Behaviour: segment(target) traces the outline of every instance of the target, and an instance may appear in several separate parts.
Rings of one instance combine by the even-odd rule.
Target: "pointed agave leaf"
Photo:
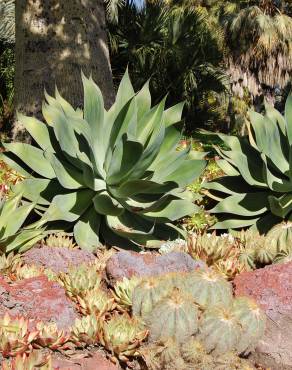
[[[50,163],[55,173],[58,180],[63,187],[67,189],[77,189],[83,187],[83,174],[76,169],[75,167],[68,163],[67,162],[64,166],[62,163],[53,153],[48,152],[44,154]]]
[[[177,185],[173,182],[166,183],[162,184],[149,180],[131,180],[124,182],[118,189],[114,189],[117,196],[123,198],[132,197],[137,194],[164,194],[174,189]]]
[[[71,192],[67,194],[57,195],[53,198],[52,202],[47,210],[43,216],[43,219],[48,222],[56,221],[61,220],[71,222],[78,220],[91,204],[94,193],[93,191],[87,189],[83,189],[76,192]]]
[[[176,182],[179,186],[179,187],[183,188],[189,184],[190,184],[201,175],[206,166],[207,161],[191,160],[184,160],[180,167],[173,172],[165,178],[165,182],[171,181]]]
[[[98,237],[101,219],[101,217],[95,210],[93,206],[92,206],[83,214],[74,227],[74,236],[77,243],[81,248],[89,251],[94,252],[100,245],[99,237]]]
[[[11,212],[6,214],[5,217],[5,223],[6,225],[4,233],[2,237],[4,238],[16,233],[20,228],[23,224],[34,207],[34,204],[30,204],[28,205],[24,205],[17,208],[17,212]]]
[[[146,219],[150,217],[155,219],[158,222],[167,222],[174,221],[178,219],[186,216],[195,213],[196,208],[197,207],[188,200],[177,199],[170,202],[167,206],[162,209],[157,211],[147,212],[143,213],[146,218]]]
[[[271,210],[272,213],[277,216],[282,218],[283,220],[292,210],[292,194],[290,193],[291,194],[286,194],[278,198],[279,197],[273,196],[269,196],[269,203]]]
[[[127,178],[128,174],[130,173],[132,169],[137,163],[141,157],[143,152],[143,145],[138,142],[129,140],[125,134],[122,140],[115,149],[112,157],[110,166],[108,171],[107,182],[109,185],[118,184]]]
[[[211,229],[240,229],[256,224],[260,218],[258,217],[259,218],[240,219],[233,218],[231,219],[225,219],[227,220],[217,222],[214,226],[211,227]]]
[[[17,117],[19,121],[23,124],[26,129],[33,138],[38,145],[45,151],[49,151],[54,152],[54,150],[51,143],[49,132],[49,127],[42,122],[33,117],[27,117],[20,113],[17,113]]]
[[[44,177],[50,179],[54,178],[55,174],[53,169],[48,161],[44,156],[42,150],[25,143],[8,143],[4,145],[5,149],[9,151],[19,157],[25,164],[31,168],[32,172],[35,172]]]
[[[100,90],[97,85],[93,82],[92,78],[88,79],[82,74],[82,79],[84,90],[84,119],[89,123],[92,138],[93,150],[94,155],[96,163],[97,164],[99,173],[103,174],[103,165],[105,157],[107,144],[104,140],[103,136],[106,128],[106,123],[104,117],[104,103],[101,91]]]
[[[259,193],[236,194],[229,196],[216,205],[211,211],[213,213],[230,213],[235,214],[240,216],[251,217],[260,215],[264,213],[268,210],[268,198],[269,192],[261,192]]]
[[[139,92],[136,96],[135,98],[137,105],[137,120],[140,120],[151,108],[151,97],[149,87],[149,81],[147,81]]]
[[[285,115],[286,129],[288,140],[291,147],[292,145],[292,93],[290,93],[286,101],[285,108]]]
[[[113,198],[105,191],[99,193],[94,196],[93,201],[94,207],[97,212],[102,215],[110,215],[117,216],[121,214],[124,210],[121,206],[118,201],[117,201]]]
[[[181,121],[182,112],[185,104],[185,102],[181,102],[167,109],[164,113],[164,120],[166,127],[170,126],[177,123]]]

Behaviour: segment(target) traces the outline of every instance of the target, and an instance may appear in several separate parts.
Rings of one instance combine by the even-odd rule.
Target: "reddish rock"
[[[26,264],[34,264],[38,266],[42,266],[50,269],[57,273],[60,272],[67,272],[70,266],[77,266],[83,263],[89,263],[95,259],[94,254],[77,248],[71,249],[63,247],[54,247],[42,246],[33,248],[24,253],[23,258]]]
[[[46,322],[55,322],[59,328],[66,329],[73,325],[75,320],[78,316],[75,310],[73,303],[66,297],[64,289],[57,283],[49,281],[46,276],[40,276],[35,278],[25,279],[10,285],[0,280],[0,314],[7,312],[13,316],[20,315],[30,319],[40,320]]]
[[[265,311],[267,316],[267,325],[264,338],[260,341],[253,358],[265,366],[275,370],[292,370],[292,262],[285,264],[278,264],[270,266],[250,272],[246,272],[239,275],[234,279],[235,293],[238,296],[245,295],[254,298]]]
[[[110,281],[113,282],[117,280],[121,280],[123,277],[140,276],[154,276],[172,272],[188,272],[201,267],[205,266],[203,262],[193,260],[188,254],[181,252],[171,252],[165,255],[161,255],[150,253],[141,253],[125,251],[122,251],[117,253],[108,260],[106,268],[107,275]]]
[[[119,368],[104,357],[104,355],[100,352],[94,352],[91,357],[87,357],[79,359],[69,360],[65,359],[61,359],[53,356],[53,369],[56,370],[118,370]]]

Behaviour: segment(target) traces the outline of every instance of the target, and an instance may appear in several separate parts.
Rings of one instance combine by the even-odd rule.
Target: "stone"
[[[254,360],[264,366],[273,370],[292,370],[292,262],[284,264],[277,264],[253,271],[243,273],[237,276],[234,281],[235,293],[238,297],[244,295],[253,298],[262,308],[266,312],[267,318],[267,324],[264,337],[259,343],[255,351],[251,356]]]
[[[145,277],[148,276],[156,276],[171,272],[189,272],[206,266],[203,262],[192,259],[190,255],[182,252],[172,252],[162,255],[151,253],[141,253],[126,251],[120,251],[111,257],[107,262],[106,269],[107,276],[111,284],[118,280],[122,280],[124,277],[129,278],[133,276]]]
[[[50,247],[43,245],[45,246],[35,247],[24,253],[23,258],[24,262],[29,265],[33,264],[39,266],[50,269],[57,273],[62,272],[67,272],[70,266],[77,266],[83,263],[88,263],[93,262],[95,258],[94,254],[77,248],[70,249],[65,247]]]
[[[0,314],[3,315],[7,312],[12,316],[23,316],[34,321],[55,322],[59,329],[67,329],[74,324],[75,320],[78,316],[75,310],[74,304],[68,299],[63,288],[57,283],[48,280],[46,276],[40,276],[22,280],[10,285],[1,279],[0,280]]]
[[[101,352],[95,352],[86,357],[78,359],[63,359],[59,358],[55,355],[53,355],[52,360],[53,369],[62,370],[118,370],[119,368],[111,362],[105,358]]]

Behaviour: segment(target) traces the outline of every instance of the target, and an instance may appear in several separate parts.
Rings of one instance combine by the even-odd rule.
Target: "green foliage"
[[[31,225],[26,227],[22,227],[25,221],[28,217],[34,206],[34,204],[26,204],[20,205],[21,195],[17,195],[8,200],[2,199],[0,203],[0,249],[2,253],[8,253],[15,251],[23,252],[32,247],[37,242],[43,238],[45,234],[44,230],[40,228],[36,228]]]
[[[228,79],[220,64],[222,60],[222,35],[219,29],[215,29],[207,11],[201,7],[194,7],[168,6],[162,1],[146,1],[143,9],[137,9],[133,0],[128,0],[120,11],[118,25],[108,24],[111,55],[111,60],[114,76],[119,80],[123,69],[128,65],[135,82],[135,87],[140,88],[151,76],[150,87],[155,103],[168,93],[168,103],[173,104],[178,98],[186,100],[185,114],[188,131],[194,131],[194,125],[204,125],[208,119],[215,124],[218,117],[223,118],[220,109],[223,105],[222,101],[228,88]],[[209,95],[216,96],[216,104],[210,104],[208,118],[204,115],[206,107],[200,107],[200,102],[206,102]],[[211,112],[214,105],[215,111]]]
[[[211,135],[220,137],[228,147],[228,151],[217,148],[218,153],[223,158],[218,163],[227,175],[204,185],[210,192],[210,196],[214,198],[217,204],[210,212],[217,215],[219,222],[213,226],[218,229],[240,228],[251,226],[264,233],[282,220],[290,220],[292,208],[291,199],[292,182],[291,171],[292,94],[287,99],[284,117],[276,110],[267,104],[265,116],[255,112],[250,112],[251,123],[248,137],[241,138],[221,134],[205,133]]]
[[[53,228],[56,222],[60,220],[62,229],[73,230],[75,240],[80,247],[95,251],[101,242],[122,247],[138,248],[142,245],[155,246],[157,241],[178,238],[179,230],[173,226],[171,222],[194,212],[196,207],[191,201],[191,194],[184,188],[202,173],[206,161],[198,159],[188,148],[181,152],[175,151],[181,135],[174,125],[181,121],[182,103],[165,110],[165,100],[151,108],[151,98],[147,83],[139,93],[135,94],[127,72],[122,79],[117,95],[116,102],[108,112],[104,108],[102,94],[91,78],[82,77],[84,89],[84,113],[79,109],[75,110],[60,95],[57,90],[55,99],[46,94],[46,101],[43,105],[43,112],[47,125],[34,118],[18,116],[39,147],[21,143],[12,143],[4,144],[7,152],[3,153],[4,160],[27,178],[14,187],[14,191],[22,193],[24,198],[37,204],[36,208],[42,212],[41,223]]]
[[[15,41],[15,0],[1,0],[0,5],[0,42],[4,43],[13,44]]]

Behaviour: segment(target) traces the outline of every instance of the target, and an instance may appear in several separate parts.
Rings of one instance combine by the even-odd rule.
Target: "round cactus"
[[[285,251],[287,247],[289,247],[292,243],[292,223],[291,221],[289,222],[283,222],[274,226],[267,234],[265,243],[266,247],[272,252],[275,257],[278,252]]]
[[[241,329],[239,340],[237,347],[238,353],[249,352],[257,344],[259,340],[264,334],[266,318],[264,313],[254,301],[248,298],[244,297],[239,297],[234,300],[233,305],[232,311],[240,325]]]
[[[175,288],[168,296],[160,300],[158,304],[156,305],[148,316],[146,321],[149,327],[151,341],[155,341],[164,338],[175,337],[178,343],[182,343],[189,337],[197,332],[198,328],[198,317],[199,311],[197,305],[194,303],[192,298],[182,293],[177,289]]]
[[[214,350],[214,353],[219,354],[230,351],[235,350],[237,346],[239,340],[239,336],[241,328],[233,311],[232,312],[232,305],[231,308],[223,307],[214,307],[209,309],[205,311],[203,316],[200,321],[199,330],[200,331],[199,338],[203,343],[207,351],[211,351]]]
[[[144,317],[151,312],[155,304],[161,299],[167,295],[171,288],[171,281],[166,279],[162,279],[153,277],[144,279],[141,283],[136,286],[133,293],[133,298],[132,311],[134,315],[138,315]]]
[[[221,274],[217,273],[211,269],[203,270],[198,270],[190,274],[186,278],[186,287],[187,291],[202,308],[210,307],[217,305],[230,305],[232,300],[232,289],[231,284],[227,282]]]
[[[205,348],[202,343],[192,336],[191,338],[184,343],[182,345],[181,350],[182,356],[187,363],[198,364],[200,364],[206,356],[208,356],[207,352]]]

